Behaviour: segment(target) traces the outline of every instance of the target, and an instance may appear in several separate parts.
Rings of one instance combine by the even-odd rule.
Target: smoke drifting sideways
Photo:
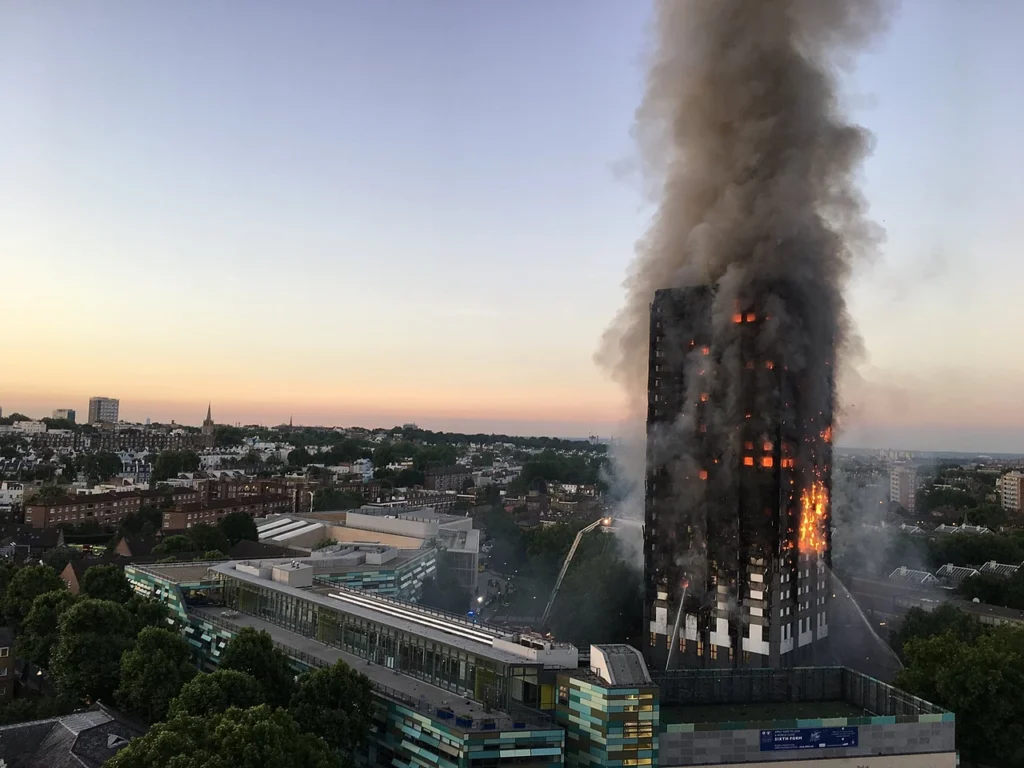
[[[721,351],[710,375],[721,395],[706,428],[726,431],[736,424],[738,399],[728,386],[746,360],[738,351],[738,334],[730,320],[738,308],[756,306],[772,318],[758,329],[757,351],[802,382],[793,417],[811,434],[825,434],[834,416],[836,359],[857,345],[842,295],[855,262],[871,256],[881,241],[881,230],[869,220],[855,177],[872,144],[870,134],[844,117],[839,99],[838,71],[884,28],[891,6],[882,0],[661,0],[656,4],[654,48],[634,129],[656,208],[649,230],[638,244],[625,286],[626,303],[605,333],[596,359],[627,392],[631,415],[624,455],[615,465],[623,486],[633,489],[618,515],[642,518],[637,488],[643,489],[644,464],[634,444],[642,433],[647,394],[650,306],[657,289],[706,285],[714,288],[712,347]],[[686,465],[693,415],[683,413],[677,429],[652,441],[679,466]],[[816,457],[797,457],[813,473]],[[777,397],[763,403],[765,409],[777,407]]]

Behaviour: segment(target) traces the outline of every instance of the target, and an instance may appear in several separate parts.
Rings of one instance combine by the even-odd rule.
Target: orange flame
[[[830,424],[821,434],[821,436],[826,443],[831,443],[832,439],[832,428]]]
[[[814,482],[810,487],[804,490],[801,496],[801,511],[799,537],[799,552],[804,553],[822,553],[825,549],[825,528],[827,520],[828,494],[824,484],[820,480]]]

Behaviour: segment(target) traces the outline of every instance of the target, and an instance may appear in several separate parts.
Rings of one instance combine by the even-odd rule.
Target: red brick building
[[[112,526],[117,524],[129,514],[137,513],[143,506],[161,506],[169,497],[172,504],[176,506],[200,501],[201,497],[198,491],[187,489],[174,489],[170,491],[144,491],[66,496],[41,502],[28,503],[25,507],[25,523],[35,528],[78,525],[89,522],[94,522],[101,526]]]
[[[286,496],[247,496],[234,499],[223,499],[206,502],[198,502],[179,505],[173,509],[164,511],[162,526],[165,530],[183,530],[202,523],[214,525],[229,513],[236,512],[243,512],[253,517],[262,517],[272,514],[285,514],[291,511],[291,502]]]
[[[453,491],[460,492],[465,485],[466,481],[472,477],[472,468],[458,465],[449,467],[427,469],[425,476],[425,489],[435,491]]]

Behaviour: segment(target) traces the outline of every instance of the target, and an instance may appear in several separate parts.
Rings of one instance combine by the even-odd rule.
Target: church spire
[[[207,436],[207,446],[212,446],[213,438],[215,431],[215,425],[212,416],[212,403],[208,403],[208,408],[205,420],[204,419],[201,431],[203,435]]]

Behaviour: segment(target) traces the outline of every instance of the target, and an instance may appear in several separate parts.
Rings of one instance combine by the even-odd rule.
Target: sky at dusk
[[[622,301],[622,279],[653,210],[642,193],[630,131],[641,93],[651,14],[647,3],[616,0],[521,0],[517,2],[358,0],[134,3],[103,0],[0,2],[0,323],[0,408],[41,416],[60,406],[85,411],[89,395],[120,397],[122,418],[200,422],[210,400],[218,422],[390,425],[410,421],[434,429],[564,435],[610,434],[625,413],[623,396],[592,361],[601,334]],[[1024,4],[991,0],[905,0],[890,30],[845,78],[847,108],[876,135],[862,187],[888,237],[876,263],[861,267],[847,297],[866,350],[843,383],[842,441],[848,445],[1024,452],[1024,358],[1018,353],[1024,267],[1018,255],[1024,198],[1024,106],[1019,81],[1024,68]]]

